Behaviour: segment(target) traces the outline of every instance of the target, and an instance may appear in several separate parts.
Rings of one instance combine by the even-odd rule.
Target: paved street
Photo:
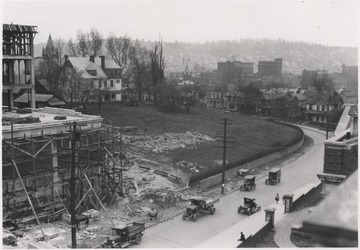
[[[141,245],[132,245],[132,247],[149,248],[175,248],[194,247],[206,241],[237,223],[248,218],[246,215],[238,215],[237,210],[238,206],[243,203],[243,197],[256,198],[257,202],[264,208],[273,203],[276,192],[281,196],[286,193],[291,193],[307,184],[317,181],[316,173],[320,172],[323,164],[324,145],[325,135],[316,129],[304,129],[305,134],[313,138],[314,142],[314,146],[303,155],[291,163],[287,166],[283,168],[282,173],[281,183],[275,186],[271,186],[265,185],[265,178],[258,180],[256,189],[251,192],[243,192],[237,191],[226,196],[220,199],[220,202],[215,205],[217,209],[215,215],[205,214],[200,216],[196,222],[189,220],[183,221],[179,215],[173,219],[146,230]],[[252,215],[257,216],[265,217],[264,213],[262,210],[259,215]]]

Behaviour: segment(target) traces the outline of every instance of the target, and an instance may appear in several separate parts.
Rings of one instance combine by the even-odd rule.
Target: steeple
[[[44,50],[43,49],[42,57],[46,59],[51,59],[56,58],[57,53],[55,52],[57,52],[53,41],[51,37],[51,34],[49,34],[49,36],[47,44]]]

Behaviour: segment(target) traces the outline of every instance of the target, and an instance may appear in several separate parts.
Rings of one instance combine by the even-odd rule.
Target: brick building
[[[263,77],[266,76],[281,76],[282,74],[282,58],[275,58],[275,60],[273,61],[259,61],[258,64],[258,74]]]

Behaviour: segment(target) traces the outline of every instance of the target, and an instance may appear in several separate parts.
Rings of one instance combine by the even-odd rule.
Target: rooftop
[[[13,134],[14,138],[17,138],[27,136],[31,136],[50,135],[64,133],[70,129],[68,124],[65,123],[69,122],[73,122],[84,123],[87,125],[80,129],[85,130],[92,129],[101,127],[102,118],[100,116],[86,115],[75,111],[75,110],[45,107],[45,108],[36,109],[32,109],[32,113],[25,113],[27,114],[12,112],[3,112],[2,119],[3,119],[2,134],[4,139],[11,138],[11,121],[13,121]],[[37,121],[33,123],[24,123],[18,124],[14,122],[28,120],[26,119],[31,119]],[[53,119],[57,116],[66,116],[66,120],[61,120]]]

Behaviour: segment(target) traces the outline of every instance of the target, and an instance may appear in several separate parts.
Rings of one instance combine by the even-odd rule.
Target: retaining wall
[[[248,248],[252,247],[258,242],[266,236],[271,229],[270,224],[270,223],[263,222],[266,224],[260,229],[260,230],[253,235],[250,235],[250,236],[246,238],[246,240],[238,245],[237,248]]]
[[[299,149],[303,144],[304,140],[304,135],[301,140],[297,143],[283,150],[261,158],[245,164],[236,167],[225,172],[225,179],[228,178],[232,178],[238,176],[238,170],[241,169],[253,169],[261,166],[273,161],[281,158]],[[203,188],[208,188],[217,185],[221,184],[222,180],[222,173],[218,174],[200,181],[199,180],[200,184]]]

